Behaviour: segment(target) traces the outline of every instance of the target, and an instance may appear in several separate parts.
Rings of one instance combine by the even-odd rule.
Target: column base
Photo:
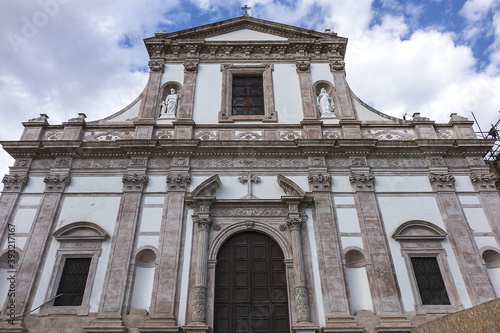
[[[106,317],[102,317],[98,318],[93,321],[92,326],[86,326],[81,328],[88,333],[123,333],[127,331],[127,328],[123,324],[123,322],[120,316]]]
[[[353,316],[348,315],[341,316],[332,316],[327,318],[326,327],[322,328],[322,333],[346,333],[357,332],[361,333],[365,330],[360,325],[359,327]]]
[[[159,332],[157,333],[163,332],[167,333],[176,332],[181,332],[181,327],[177,326],[175,318],[171,317],[168,317],[156,314],[148,318],[145,323],[143,327],[139,327],[139,332],[144,333],[152,333]]]
[[[311,323],[299,323],[293,326],[292,327],[292,332],[295,333],[317,333],[319,328],[319,327]]]
[[[379,325],[377,325],[376,330],[377,333],[410,333],[413,328],[410,321],[404,316],[398,315],[381,315]]]
[[[191,324],[182,327],[183,331],[183,333],[210,333],[212,332],[212,328],[209,326],[205,324],[199,324],[189,323]]]

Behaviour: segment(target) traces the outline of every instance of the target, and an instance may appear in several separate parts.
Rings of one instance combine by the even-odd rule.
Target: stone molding
[[[429,175],[429,179],[433,188],[433,190],[438,191],[454,191],[455,189],[454,185],[455,179],[455,177],[450,173],[437,173],[431,172]]]
[[[191,194],[193,197],[214,196],[216,192],[221,184],[221,182],[220,178],[218,174],[215,174],[204,181],[193,190]]]
[[[187,173],[188,174],[178,173],[172,173],[167,175],[166,180],[168,186],[168,190],[175,191],[186,191],[188,187],[191,182],[191,175]]]
[[[329,191],[331,186],[331,175],[329,174],[316,173],[312,173],[307,176],[312,192],[313,191]]]
[[[18,192],[16,193],[22,192],[24,188],[28,181],[28,177],[29,176],[25,175],[13,174],[15,175],[5,175],[2,180],[2,183],[4,183],[4,187],[3,191],[6,192]]]
[[[63,192],[70,181],[70,177],[68,174],[62,175],[64,174],[55,174],[51,175],[48,175],[44,177],[44,183],[46,183],[45,192]]]
[[[146,175],[139,175],[136,173],[132,174],[126,174],[122,177],[123,187],[123,191],[129,191],[127,192],[136,191],[142,191],[148,182],[148,176]]]
[[[280,174],[277,175],[277,180],[279,185],[283,190],[287,196],[296,196],[301,197],[305,196],[305,193],[297,184],[286,177]]]
[[[498,179],[495,174],[489,173],[472,173],[470,176],[472,182],[478,191],[479,190],[492,190],[496,191],[497,190],[495,184],[495,183]]]
[[[349,177],[349,180],[351,184],[356,191],[374,191],[374,185],[375,177],[373,173],[358,173],[352,172]]]

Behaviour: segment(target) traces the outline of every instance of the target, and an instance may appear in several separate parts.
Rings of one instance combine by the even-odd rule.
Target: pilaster
[[[357,120],[352,101],[351,92],[346,80],[345,73],[345,65],[344,60],[340,59],[335,59],[330,62],[330,69],[332,73],[334,85],[335,85],[337,99],[336,112],[338,112],[338,117],[342,120]]]
[[[498,194],[495,183],[498,179],[494,174],[490,173],[487,170],[485,171],[472,172],[470,177],[473,185],[478,194],[484,210],[489,220],[491,228],[500,247],[500,206],[498,203]]]
[[[84,113],[80,113],[79,112],[78,117],[69,119],[68,121],[63,123],[64,129],[62,136],[62,140],[80,140],[83,130],[85,126],[85,120],[86,116]]]
[[[191,139],[192,137],[193,127],[194,123],[192,119],[193,117],[193,112],[196,83],[196,79],[198,71],[198,59],[187,59],[184,63],[184,71],[183,94],[180,104],[181,102],[178,113],[177,120],[172,123],[175,125],[175,138],[180,139]]]
[[[158,97],[160,89],[161,78],[164,72],[165,65],[164,60],[160,57],[155,57],[150,60],[148,64],[150,68],[150,73],[149,77],[148,82],[144,91],[139,112],[139,120],[150,119],[155,119],[158,115],[156,114],[158,109]]]
[[[20,140],[25,141],[23,140],[30,141],[36,141],[42,139],[44,132],[45,128],[49,125],[48,120],[49,117],[45,114],[40,114],[40,117],[27,120],[29,122],[23,122],[24,130],[21,136]]]

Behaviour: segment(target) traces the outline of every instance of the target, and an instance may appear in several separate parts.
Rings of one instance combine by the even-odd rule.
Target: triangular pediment
[[[205,41],[284,41],[288,40],[287,38],[267,33],[265,33],[248,29],[241,29],[236,31],[235,31],[215,36],[206,38]]]

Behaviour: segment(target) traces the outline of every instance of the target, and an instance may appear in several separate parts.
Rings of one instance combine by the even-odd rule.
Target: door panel
[[[219,251],[217,258],[215,285],[215,295],[214,332],[221,333],[231,332],[260,333],[282,333],[289,332],[289,320],[287,291],[284,259],[281,249],[270,237],[254,232],[244,232],[236,235],[225,242]]]

